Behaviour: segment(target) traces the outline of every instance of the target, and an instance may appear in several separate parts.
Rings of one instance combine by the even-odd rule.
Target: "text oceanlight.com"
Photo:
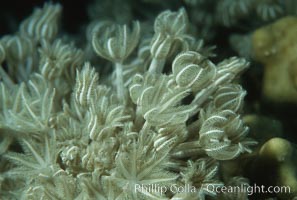
[[[290,193],[290,191],[291,191],[289,186],[269,186],[259,185],[253,184],[255,185],[249,185],[231,186],[225,186],[217,187],[213,185],[209,185],[207,186],[207,190],[215,193],[246,193],[249,195],[251,195],[257,193],[280,193]]]
[[[247,195],[251,195],[257,193],[290,193],[291,190],[289,186],[273,186],[255,185],[257,184],[251,185],[245,185],[245,184],[238,186],[221,186],[209,184],[202,187],[205,191],[213,194],[216,193],[216,194],[223,193],[246,193]],[[164,194],[168,192],[175,193],[173,194],[180,193],[195,193],[199,192],[202,188],[197,188],[191,185],[180,185],[174,184],[167,186],[162,185],[158,184],[151,184],[147,185],[137,184],[135,186],[135,192],[148,193],[155,193]]]

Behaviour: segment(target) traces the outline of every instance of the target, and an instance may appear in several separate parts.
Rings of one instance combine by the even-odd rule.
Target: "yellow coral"
[[[261,28],[255,31],[252,36],[253,49],[254,59],[265,65],[263,88],[263,94],[265,98],[274,102],[297,103],[297,52],[297,41],[296,37],[297,33],[297,17],[285,17],[271,24]]]
[[[279,138],[272,138],[263,145],[259,151],[258,164],[260,164],[258,167],[263,167],[260,163],[264,161],[265,162],[270,164],[271,168],[274,168],[276,174],[275,175],[277,178],[275,185],[289,187],[290,193],[282,192],[276,195],[281,199],[287,199],[296,196],[297,192],[297,180],[295,167],[296,165],[295,161],[296,159],[296,149],[294,148],[292,143],[285,139]]]

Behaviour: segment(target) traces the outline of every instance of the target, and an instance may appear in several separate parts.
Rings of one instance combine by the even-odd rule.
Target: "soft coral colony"
[[[1,78],[0,87],[0,149],[1,153],[0,196],[5,199],[203,199],[207,196],[225,199],[246,199],[246,193],[218,194],[209,188],[220,187],[227,184],[240,185],[249,183],[244,177],[221,176],[220,165],[222,161],[234,159],[244,153],[250,153],[255,141],[247,137],[248,130],[241,118],[243,99],[246,93],[241,86],[233,81],[250,65],[243,59],[234,57],[226,59],[216,64],[209,59],[210,52],[203,44],[188,33],[190,25],[185,10],[181,9],[175,12],[165,11],[159,14],[155,20],[153,36],[141,32],[142,25],[137,20],[130,25],[121,25],[106,21],[101,21],[91,24],[87,34],[88,43],[83,50],[75,47],[70,37],[57,35],[61,13],[61,5],[47,4],[42,8],[34,10],[33,14],[22,22],[17,33],[2,37],[0,45]],[[181,188],[186,186],[192,188],[191,192],[187,191],[148,189],[153,186]],[[91,63],[100,57],[109,61],[103,64]],[[105,68],[114,70],[107,70],[95,71]]]

